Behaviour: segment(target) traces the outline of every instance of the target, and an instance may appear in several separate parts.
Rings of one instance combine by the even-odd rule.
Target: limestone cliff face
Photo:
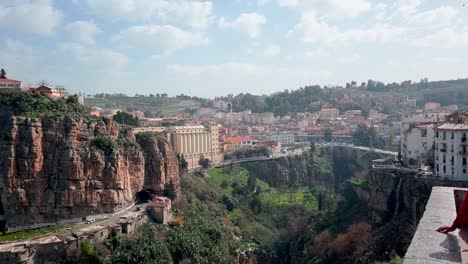
[[[180,186],[179,167],[177,158],[171,147],[165,138],[156,136],[139,136],[137,139],[145,155],[145,174],[144,189],[153,191],[159,194],[163,193],[165,188],[165,184],[169,184],[172,183],[178,195],[180,192]]]
[[[285,186],[306,185],[308,181],[306,163],[304,156],[297,156],[295,157],[283,157],[273,160],[254,162],[242,164],[245,167],[257,177],[262,180],[273,186]]]
[[[132,133],[119,136],[119,127],[110,120],[94,120],[64,117],[37,119],[12,117],[7,121],[3,120],[0,125],[0,215],[4,215],[10,227],[29,225],[37,223],[49,223],[61,220],[78,218],[93,214],[110,213],[134,203],[135,194],[143,189],[145,180],[145,158]],[[92,143],[98,138],[105,138],[114,143],[111,151],[104,151]],[[163,146],[165,152],[171,152],[170,146]]]

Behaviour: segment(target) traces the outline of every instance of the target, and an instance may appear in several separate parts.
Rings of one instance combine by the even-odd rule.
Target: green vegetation
[[[352,178],[350,181],[350,182],[363,189],[368,189],[368,180],[366,179],[360,179]]]
[[[56,116],[84,117],[88,116],[87,110],[77,102],[76,96],[72,96],[67,99],[59,99],[55,100],[41,94],[37,94],[29,92],[23,92],[15,90],[8,90],[2,89],[0,92],[0,105],[10,107],[15,115],[33,118]]]
[[[130,112],[138,110],[145,112],[145,116],[150,117],[169,116],[167,115],[181,114],[188,109],[198,108],[202,104],[203,100],[202,99],[196,100],[184,97],[174,98],[163,97],[161,96],[130,97],[123,95],[108,95],[101,94],[94,98],[86,98],[85,102],[87,106],[96,106],[106,108],[114,108],[121,109],[124,111]]]
[[[291,91],[287,90],[267,96],[259,96],[248,94],[240,94],[236,96],[231,95],[225,98],[233,101],[233,111],[237,112],[246,110],[248,109],[254,112],[272,112],[276,115],[284,115],[291,112],[301,112],[318,110],[315,106],[311,105],[311,102],[323,100],[324,101],[328,101],[331,95],[329,90],[320,88],[320,86],[317,85],[313,86],[308,86]]]
[[[333,133],[331,129],[330,128],[326,128],[328,129],[325,129],[324,134],[324,141],[327,142],[331,142],[333,139]]]
[[[357,145],[358,146],[362,146],[374,148],[382,148],[385,146],[385,142],[382,138],[377,135],[377,130],[373,127],[368,127],[364,125],[359,125],[357,130],[353,135],[353,144]]]
[[[173,182],[171,180],[170,182],[165,184],[164,195],[166,197],[171,198],[169,199],[174,200],[177,196],[174,186]]]
[[[116,146],[115,145],[115,144],[111,139],[102,137],[96,137],[91,143],[91,145],[101,150],[107,155],[111,154]]]
[[[65,224],[61,225],[56,225],[45,227],[35,229],[31,229],[17,232],[7,233],[4,235],[0,235],[0,242],[4,242],[20,240],[32,238],[40,236],[58,232],[66,230],[68,228],[72,228],[76,226],[78,224]]]
[[[198,162],[199,165],[203,167],[203,169],[208,169],[210,166],[210,160],[207,158],[202,157],[204,156],[200,156],[200,158]]]
[[[73,223],[71,224],[62,224],[43,227],[34,229],[30,229],[16,232],[8,233],[4,235],[0,234],[0,242],[6,242],[20,240],[29,239],[45,235],[49,235],[55,233],[61,232],[71,228],[76,228],[84,223]],[[95,219],[96,223],[106,220],[105,218],[98,218],[100,219]]]
[[[139,122],[137,118],[134,117],[130,114],[126,112],[122,112],[120,111],[115,114],[112,119],[116,122],[123,125],[134,126],[138,126]]]

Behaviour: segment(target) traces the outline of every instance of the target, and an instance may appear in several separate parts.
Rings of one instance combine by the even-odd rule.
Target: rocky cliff
[[[180,188],[179,165],[176,156],[171,147],[165,138],[154,136],[138,136],[137,141],[140,145],[145,155],[145,179],[143,189],[150,190],[159,194],[163,194],[165,189],[166,184],[173,184],[176,194],[180,194]]]
[[[119,133],[119,127],[108,119],[97,119],[58,117],[51,117],[39,119],[29,118],[11,117],[0,122],[0,215],[3,215],[10,227],[29,225],[40,223],[50,223],[62,220],[78,218],[93,214],[110,213],[133,204],[136,193],[144,189],[162,190],[158,182],[164,182],[159,177],[178,179],[178,168],[171,165],[169,170],[158,167],[146,166],[145,157],[132,132]],[[164,153],[164,162],[156,161],[160,156],[153,157],[156,163],[170,164],[177,163],[169,144],[157,144],[144,147],[148,149],[154,148],[154,152]],[[179,181],[174,181],[177,188]]]

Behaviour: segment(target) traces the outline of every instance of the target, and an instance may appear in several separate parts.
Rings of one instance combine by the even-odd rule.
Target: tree
[[[134,117],[130,114],[126,112],[121,112],[119,111],[118,113],[113,116],[113,120],[118,123],[123,125],[138,126],[139,124],[138,119]]]
[[[324,140],[327,142],[331,142],[333,139],[333,133],[331,129],[327,128],[326,130],[325,128],[324,135]]]
[[[376,129],[372,127],[368,127],[364,125],[359,125],[357,130],[353,135],[353,143],[356,145],[360,146],[364,146],[374,148],[381,148],[383,147],[385,143],[383,139],[377,135],[377,133]]]
[[[184,155],[177,154],[176,157],[178,160],[179,165],[179,169],[180,171],[184,171],[187,170],[188,166],[188,162],[185,159]]]
[[[0,72],[0,79],[6,79],[6,71],[3,69],[1,69]]]
[[[210,164],[210,160],[207,158],[203,158],[205,157],[201,156],[198,162],[199,165],[203,167],[204,170],[205,168],[205,170],[209,168]]]
[[[255,190],[256,184],[256,177],[254,175],[250,174],[248,178],[247,185],[250,192],[253,192]]]
[[[177,196],[177,194],[173,183],[172,180],[170,182],[165,184],[164,195],[172,200],[174,200]]]
[[[315,142],[313,141],[311,141],[310,146],[310,150],[312,154],[314,153],[316,149]]]

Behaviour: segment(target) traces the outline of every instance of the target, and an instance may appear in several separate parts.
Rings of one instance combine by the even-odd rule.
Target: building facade
[[[406,130],[402,133],[401,142],[401,149],[402,159],[405,164],[412,165],[416,165],[420,163],[428,160],[432,160],[433,155],[434,143],[434,124],[417,124],[411,126]]]
[[[447,117],[447,122],[435,128],[435,164],[434,173],[435,175],[449,180],[458,181],[468,181],[468,165],[467,161],[468,157],[468,112],[463,113],[457,113]]]
[[[14,80],[10,79],[1,79],[0,77],[0,89],[20,89],[21,87],[21,81]]]
[[[219,129],[217,124],[211,122],[207,125],[201,126],[181,126],[171,127],[169,130],[168,138],[175,152],[180,155],[183,155],[188,164],[189,168],[192,168],[198,166],[198,162],[201,157],[207,158],[212,162],[220,162],[223,160],[223,156],[219,148]]]

